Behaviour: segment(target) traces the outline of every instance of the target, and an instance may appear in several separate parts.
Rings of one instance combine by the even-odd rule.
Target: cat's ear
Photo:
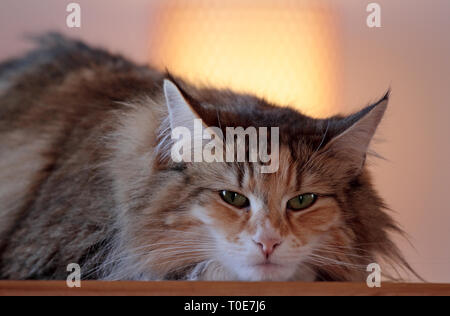
[[[378,126],[382,119],[387,107],[389,99],[389,91],[383,98],[376,103],[365,108],[359,112],[345,118],[340,122],[337,135],[324,147],[324,151],[345,162],[346,166],[350,167],[349,174],[354,172],[359,173],[363,167],[369,146]]]
[[[208,161],[214,158],[214,154],[208,156],[208,151],[205,155],[203,148],[208,148],[211,152],[215,152],[219,158],[222,156],[223,140],[223,135],[221,130],[216,127],[208,127],[203,121],[200,116],[195,110],[189,100],[191,97],[178,88],[178,86],[170,80],[166,79],[163,86],[170,124],[171,134],[171,139],[177,141],[170,147],[172,160],[176,162],[191,162],[193,157],[194,162]],[[169,148],[163,145],[160,147],[165,149],[163,156],[167,157]],[[208,141],[214,139],[210,142]]]
[[[176,84],[169,80],[165,78],[163,86],[165,98],[169,116],[170,124],[171,129],[173,130],[178,127],[185,127],[194,132],[194,121],[201,118],[199,116],[189,103],[186,98]]]

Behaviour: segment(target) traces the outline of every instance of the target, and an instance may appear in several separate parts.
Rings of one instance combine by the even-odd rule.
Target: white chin
[[[293,278],[293,277],[297,269],[289,267],[280,265],[272,264],[262,264],[260,265],[256,265],[241,267],[236,272],[241,280],[246,281],[287,281]]]

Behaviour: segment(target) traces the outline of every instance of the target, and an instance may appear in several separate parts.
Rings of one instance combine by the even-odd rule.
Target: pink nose
[[[267,259],[268,259],[270,255],[274,252],[275,248],[279,246],[281,244],[281,240],[277,238],[252,238],[253,242],[260,248],[266,258]]]

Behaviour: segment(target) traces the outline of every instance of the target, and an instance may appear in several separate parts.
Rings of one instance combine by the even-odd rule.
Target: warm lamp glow
[[[314,1],[220,0],[162,0],[157,2],[153,10],[151,32],[150,63],[162,68],[166,67],[172,72],[198,84],[210,84],[220,87],[228,87],[238,91],[253,93],[282,105],[290,105],[314,116],[322,116],[330,113],[338,98],[337,73],[337,40],[334,34],[335,22],[329,8]]]

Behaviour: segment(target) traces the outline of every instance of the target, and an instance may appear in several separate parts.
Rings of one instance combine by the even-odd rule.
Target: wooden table
[[[382,288],[369,288],[363,283],[310,283],[288,282],[258,282],[254,283],[240,282],[171,282],[167,281],[161,282],[114,282],[82,281],[81,288],[68,288],[65,282],[55,281],[0,281],[0,296],[11,295],[32,295],[55,296],[78,295],[120,295],[171,296],[175,295],[188,296],[272,296],[315,295],[409,295],[417,296],[428,295],[450,296],[450,284],[416,284],[394,283],[382,283]]]

